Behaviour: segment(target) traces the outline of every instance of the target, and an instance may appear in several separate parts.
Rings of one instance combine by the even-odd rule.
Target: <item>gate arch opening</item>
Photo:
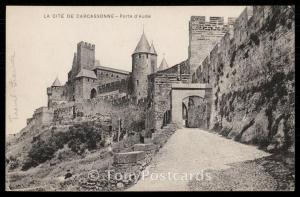
[[[198,84],[172,84],[171,97],[171,122],[175,123],[179,127],[183,126],[193,128],[200,128],[207,129],[209,124],[210,111],[211,99],[211,91],[212,89],[209,84]]]
[[[188,97],[184,99],[183,98],[182,105],[182,114],[183,124],[181,124],[185,127],[188,127],[188,106],[187,108],[188,104]]]
[[[96,94],[96,89],[94,87],[91,91],[90,95],[90,99],[91,99],[95,98],[97,93]]]

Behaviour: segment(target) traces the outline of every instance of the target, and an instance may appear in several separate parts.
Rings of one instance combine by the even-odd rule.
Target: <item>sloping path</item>
[[[208,169],[217,170],[222,170],[230,168],[228,164],[261,158],[269,155],[268,153],[259,150],[253,146],[245,145],[209,132],[198,129],[190,129],[184,128],[176,131],[160,151],[156,154],[148,168],[144,171],[140,180],[135,185],[128,189],[128,191],[186,191],[191,189],[187,186],[191,179],[188,177],[197,175],[198,179],[206,180],[209,181],[210,177]]]

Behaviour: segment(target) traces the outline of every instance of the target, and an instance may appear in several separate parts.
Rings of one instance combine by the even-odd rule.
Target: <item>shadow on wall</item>
[[[183,126],[184,126],[188,128],[200,128],[207,129],[207,103],[204,98],[202,98],[198,96],[191,96],[184,98],[182,101],[182,115],[183,121],[184,119]]]

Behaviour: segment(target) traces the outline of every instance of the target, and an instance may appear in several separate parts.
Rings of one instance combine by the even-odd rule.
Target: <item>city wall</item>
[[[146,127],[148,131],[152,131],[160,129],[171,121],[171,96],[172,84],[177,83],[189,83],[190,79],[189,68],[189,64],[185,61],[172,67],[167,69],[148,76],[148,103],[146,117]]]
[[[228,31],[197,69],[193,82],[208,83],[212,84],[213,88],[213,103],[211,117],[211,128],[218,131],[223,135],[241,142],[255,144],[270,151],[281,150],[293,152],[294,148],[294,138],[295,132],[294,119],[295,115],[294,111],[295,103],[294,99],[295,95],[295,50],[294,7],[288,6],[255,6],[246,8],[234,23],[233,37]]]
[[[140,131],[145,128],[145,113],[146,99],[137,101],[127,96],[119,98],[115,99],[108,99],[98,98],[85,100],[84,102],[78,103],[71,103],[67,105],[63,105],[60,107],[54,110],[54,121],[58,122],[65,121],[71,121],[78,117],[80,117],[88,120],[102,116],[110,116],[112,121],[111,124],[113,129],[117,130],[119,126],[118,120],[121,119],[122,123],[122,128],[129,130]]]

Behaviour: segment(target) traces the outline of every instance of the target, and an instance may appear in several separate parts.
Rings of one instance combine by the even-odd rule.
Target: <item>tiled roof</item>
[[[138,53],[144,52],[145,53],[150,53],[150,46],[148,41],[144,33],[143,33],[140,39],[140,40],[137,45],[133,54]]]
[[[130,74],[130,72],[123,70],[113,68],[109,67],[101,66],[97,66],[93,69],[95,70],[96,69],[104,70],[108,71],[113,72],[124,74],[128,74],[126,75]]]
[[[153,43],[151,43],[150,53],[157,55],[157,53],[154,47]]]
[[[169,67],[164,57],[160,65],[158,70],[161,71],[159,70],[164,70],[168,68],[169,68]]]

